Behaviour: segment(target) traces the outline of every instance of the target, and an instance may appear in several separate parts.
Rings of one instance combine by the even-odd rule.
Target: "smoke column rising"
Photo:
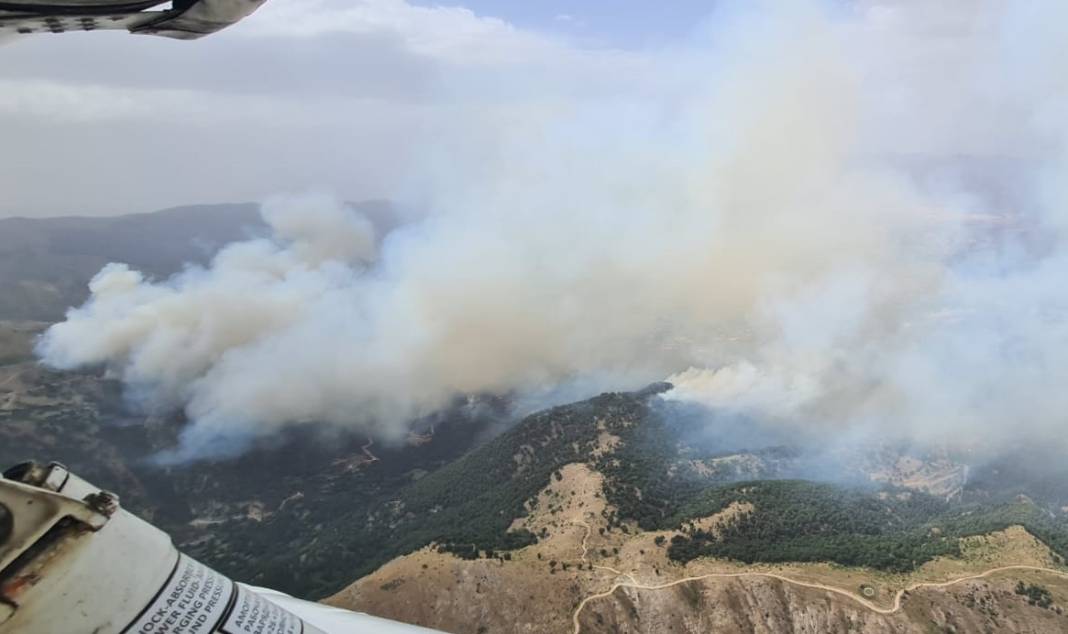
[[[362,428],[386,440],[403,437],[411,418],[437,410],[458,394],[627,389],[670,375],[677,387],[667,398],[693,400],[808,431],[882,429],[929,440],[960,436],[1058,438],[1068,406],[1068,315],[1064,141],[1068,126],[1068,82],[1057,64],[1068,56],[1068,10],[1059,3],[960,3],[738,3],[718,12],[683,46],[642,52],[642,64],[609,95],[568,96],[572,82],[524,87],[512,102],[495,86],[484,110],[473,107],[413,171],[410,190],[396,195],[426,214],[382,237],[354,210],[320,195],[279,198],[262,208],[273,236],[229,245],[208,265],[156,282],[120,264],[109,265],[92,280],[90,299],[47,332],[38,348],[44,362],[62,369],[106,363],[149,402],[185,407],[191,421],[177,459],[224,453],[286,425],[319,422]]]

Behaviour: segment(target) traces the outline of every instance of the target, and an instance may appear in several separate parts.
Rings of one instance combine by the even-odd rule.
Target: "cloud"
[[[480,16],[461,8],[414,6],[398,0],[370,0],[355,3],[273,0],[249,19],[211,37],[193,43],[107,32],[22,37],[4,47],[4,63],[0,70],[0,116],[4,116],[5,147],[12,158],[0,174],[5,197],[0,214],[111,213],[146,210],[192,202],[261,198],[279,190],[326,186],[351,199],[377,197],[408,177],[406,147],[433,144],[441,130],[475,126],[478,111],[521,107],[535,99],[569,99],[583,91],[589,94],[613,90],[619,76],[637,63],[624,52],[576,48],[550,35],[520,29],[500,19]],[[208,147],[242,168],[236,178],[225,177],[196,158]],[[85,184],[76,200],[53,195],[55,174]],[[184,164],[197,189],[175,183],[171,171],[156,169],[159,164]],[[288,149],[300,162],[274,156],[263,149],[268,140]],[[296,169],[275,169],[274,163],[300,163]],[[113,194],[120,180],[124,195],[120,202]]]
[[[548,51],[564,49],[547,37],[524,31],[499,18],[475,15],[471,10],[457,6],[416,6],[401,0],[359,0],[355,2],[331,0],[281,0],[268,6],[259,19],[246,25],[240,33],[254,38],[261,35],[307,38],[314,38],[333,33],[368,35],[387,33],[395,35],[407,50],[422,56],[463,64],[506,64],[529,60]]]

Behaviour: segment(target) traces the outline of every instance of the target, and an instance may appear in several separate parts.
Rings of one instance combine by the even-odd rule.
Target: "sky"
[[[259,200],[274,194],[307,190],[326,191],[345,199],[392,198],[406,189],[415,163],[457,152],[488,151],[482,123],[528,117],[532,109],[609,96],[649,83],[634,81],[644,70],[642,51],[686,38],[710,11],[713,3],[684,0],[664,9],[653,3],[600,0],[578,3],[555,0],[535,3],[476,0],[465,6],[386,0],[270,0],[255,15],[227,30],[193,43],[110,32],[29,35],[0,43],[0,191],[0,217],[143,212],[183,204]]]

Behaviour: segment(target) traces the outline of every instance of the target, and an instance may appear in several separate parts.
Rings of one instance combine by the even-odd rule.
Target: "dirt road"
[[[378,457],[371,453],[370,448],[374,443],[373,438],[368,438],[368,441],[365,445],[361,446],[361,449],[367,459],[367,464],[379,461]]]
[[[848,598],[875,612],[882,614],[891,614],[899,610],[904,594],[921,588],[941,588],[1011,570],[1027,570],[1043,572],[1061,577],[1068,578],[1068,573],[1055,569],[1025,565],[1011,565],[993,568],[977,574],[965,576],[942,582],[918,582],[896,592],[892,606],[888,608],[881,607],[864,598],[844,589],[823,584],[798,580],[774,573],[764,572],[712,573],[682,578],[674,581],[657,584],[648,584],[638,583],[631,574],[622,572],[603,566],[593,567],[615,573],[618,576],[626,577],[629,581],[617,581],[606,591],[588,596],[581,601],[575,609],[572,620],[574,634],[580,634],[581,627],[579,619],[582,611],[589,602],[610,596],[620,588],[631,588],[641,590],[659,590],[690,582],[713,578],[765,577],[804,587],[828,591]],[[575,524],[583,526],[587,529],[582,544],[582,560],[585,562],[588,550],[586,542],[590,535],[590,526],[582,520],[571,520]]]

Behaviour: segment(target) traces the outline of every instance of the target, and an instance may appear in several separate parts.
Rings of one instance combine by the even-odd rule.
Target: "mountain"
[[[255,204],[223,204],[181,207],[150,213],[108,217],[0,218],[0,320],[56,321],[62,318],[67,308],[81,304],[88,296],[87,281],[108,262],[124,262],[153,276],[163,277],[180,270],[185,263],[203,263],[225,243],[265,230]]]
[[[609,394],[531,415],[507,432],[399,492],[386,515],[338,517],[337,528],[348,527],[348,538],[326,526],[315,548],[343,552],[336,544],[382,524],[393,537],[384,551],[409,551],[329,598],[327,603],[455,632],[542,631],[610,632],[1013,631],[1058,632],[1068,628],[1068,567],[1068,475],[1061,469],[1041,474],[1005,465],[1021,463],[1022,454],[970,465],[957,462],[963,456],[885,445],[857,446],[837,457],[809,445],[727,449],[692,429],[693,419],[657,395],[670,386],[658,385],[639,393]],[[946,492],[944,476],[964,469],[977,474]],[[817,460],[825,481],[798,478],[812,473]]]
[[[0,320],[56,321],[62,319],[67,308],[81,304],[88,296],[87,282],[108,262],[123,262],[158,279],[171,275],[187,264],[204,264],[220,248],[230,242],[268,233],[255,203],[184,206],[148,213],[108,217],[0,218]],[[350,203],[365,214],[382,235],[400,222],[390,203],[381,201]]]

